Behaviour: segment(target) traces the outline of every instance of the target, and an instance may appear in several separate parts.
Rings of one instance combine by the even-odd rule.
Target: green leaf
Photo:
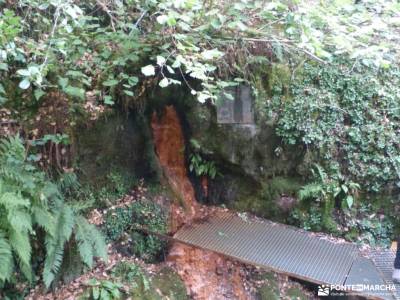
[[[141,68],[141,72],[146,76],[151,76],[155,75],[155,70],[154,66],[150,65],[148,65],[146,66]]]
[[[11,275],[13,270],[13,257],[11,249],[11,247],[8,242],[0,232],[0,282],[4,281],[10,278]]]
[[[114,102],[111,96],[107,95],[104,97],[104,103],[108,105],[113,105],[114,103]]]
[[[69,80],[68,78],[59,77],[58,82],[58,83],[62,89],[65,89],[67,87]]]
[[[165,77],[159,82],[159,86],[163,88],[168,86],[169,85],[169,81],[167,77],[166,79]]]
[[[129,96],[134,96],[134,93],[132,91],[128,90],[123,90],[124,93]]]
[[[102,288],[104,289],[101,289],[100,295],[100,299],[103,300],[110,300],[111,298],[109,293],[106,289]]]
[[[346,198],[346,201],[349,209],[350,208],[351,210],[354,201],[353,197],[350,195],[349,194]]]
[[[28,78],[26,78],[22,80],[19,84],[19,86],[20,88],[25,90],[29,88],[30,86],[30,82]]]
[[[27,69],[21,69],[17,71],[17,75],[18,74],[22,76],[27,77],[31,75],[31,72]]]
[[[209,60],[210,60],[222,57],[224,53],[220,51],[217,49],[213,49],[211,50],[206,50],[201,53],[201,55],[204,59]]]
[[[109,87],[117,85],[119,81],[115,79],[111,79],[109,80],[105,81],[104,80],[103,85]]]
[[[0,70],[4,71],[8,71],[8,64],[4,63],[0,63]]]
[[[42,96],[46,94],[43,90],[39,89],[36,89],[34,92],[34,93],[36,100],[39,100]]]
[[[92,288],[92,296],[94,300],[95,300],[99,299],[100,295],[100,291],[98,286],[97,288],[96,286]]]
[[[158,15],[156,19],[159,24],[164,25],[168,20],[168,16],[164,15]]]
[[[84,89],[72,86],[67,86],[67,87],[63,89],[65,93],[69,95],[70,96],[79,98],[83,100],[85,99],[85,93]]]
[[[157,56],[156,58],[157,60],[157,65],[162,66],[166,63],[166,59],[165,58],[161,56]]]

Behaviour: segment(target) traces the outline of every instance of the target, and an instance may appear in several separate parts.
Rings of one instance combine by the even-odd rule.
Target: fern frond
[[[30,281],[32,280],[31,259],[31,247],[29,238],[29,234],[26,230],[25,232],[21,231],[17,231],[12,229],[9,233],[9,241],[11,246],[13,250],[17,255],[20,268],[26,278]]]
[[[102,258],[106,262],[108,258],[107,251],[107,247],[104,236],[102,234],[96,227],[95,225],[89,223],[91,230],[90,229],[91,234],[90,235],[93,242],[94,252],[94,256]]]
[[[311,183],[306,185],[301,188],[298,194],[300,200],[305,200],[314,198],[318,198],[321,194],[323,192],[323,188],[321,184],[319,183]]]
[[[20,232],[24,232],[28,233],[32,231],[32,225],[31,216],[28,212],[27,210],[22,210],[12,209],[8,211],[7,219],[8,219],[9,224],[13,230]]]
[[[11,247],[5,238],[4,234],[0,233],[0,282],[3,282],[11,278],[14,266],[13,260],[12,251]]]
[[[78,249],[80,256],[82,260],[87,266],[91,268],[93,264],[93,257],[94,251],[92,241],[91,241],[89,225],[83,217],[78,217],[77,222],[75,230],[75,237],[78,245]]]
[[[94,256],[99,257],[106,261],[107,257],[106,245],[105,240],[101,233],[97,230],[96,226],[87,222],[85,218],[81,216],[77,216],[77,222],[75,232],[75,236],[78,243],[78,249],[83,262],[88,266],[92,268],[93,258]]]
[[[35,206],[32,208],[33,220],[33,224],[37,224],[38,225],[45,230],[46,233],[53,237],[54,237],[55,233],[55,223],[54,216],[47,210],[41,207]]]
[[[18,194],[10,192],[7,192],[1,195],[0,193],[0,205],[4,205],[8,210],[11,209],[17,208],[19,206],[25,207],[29,207],[29,201],[21,196],[21,194]]]
[[[25,149],[22,142],[21,138],[17,135],[18,136],[11,136],[6,139],[1,139],[0,142],[0,155],[4,156],[13,157],[16,159],[23,161],[25,158]]]
[[[46,287],[49,287],[58,271],[62,263],[63,256],[64,252],[64,246],[66,242],[70,239],[74,225],[74,215],[72,210],[68,205],[63,205],[57,209],[59,209],[58,215],[56,221],[56,226],[55,233],[54,237],[47,235],[46,238],[46,252],[45,264],[43,274],[43,279],[45,283]]]

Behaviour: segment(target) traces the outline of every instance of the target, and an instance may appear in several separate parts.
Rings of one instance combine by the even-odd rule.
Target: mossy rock
[[[304,293],[304,292],[301,288],[297,287],[290,287],[286,292],[287,299],[288,298],[292,300],[306,300],[310,298]]]
[[[186,288],[183,282],[177,273],[173,270],[171,268],[165,267],[157,274],[152,278],[152,284],[154,288],[159,290],[163,296],[167,297],[172,300],[183,300],[188,299]]]
[[[75,133],[73,142],[76,155],[76,163],[79,167],[79,173],[82,175],[80,179],[100,187],[107,182],[107,175],[114,170],[118,170],[122,173],[128,176],[140,178],[142,177],[147,178],[157,177],[159,172],[155,158],[152,142],[151,133],[149,126],[148,121],[145,117],[131,114],[129,115],[116,112],[97,120],[92,126],[82,125],[78,126]]]
[[[281,221],[289,216],[289,207],[285,208],[281,203],[281,197],[284,196],[289,199],[295,200],[296,195],[301,186],[300,181],[296,178],[276,177],[263,184],[262,188],[257,192],[253,192],[253,194],[246,197],[239,198],[234,202],[232,207],[237,210],[250,212],[262,217]],[[296,203],[292,203],[293,207]]]
[[[266,273],[256,277],[260,277],[256,279],[265,281],[265,283],[257,290],[256,297],[259,300],[276,300],[280,299],[280,294],[278,282],[276,277],[274,273],[270,272],[271,273]]]
[[[177,273],[172,270],[171,268],[165,267],[158,273],[151,278],[149,282],[149,286],[145,287],[143,282],[135,282],[135,286],[131,292],[131,300],[162,300],[166,299],[175,300],[185,300],[189,298],[186,292],[186,288],[183,282]]]

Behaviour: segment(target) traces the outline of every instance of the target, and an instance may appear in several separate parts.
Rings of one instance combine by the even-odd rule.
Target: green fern
[[[6,238],[4,233],[0,232],[0,282],[5,281],[9,278],[11,277],[14,268],[14,264],[11,247]]]
[[[0,140],[0,284],[10,280],[13,273],[17,271],[23,274],[30,282],[34,278],[31,264],[32,250],[32,238],[44,233],[43,239],[36,238],[36,240],[45,240],[45,245],[41,245],[46,251],[43,269],[42,277],[46,287],[50,286],[59,271],[63,261],[65,244],[75,237],[78,243],[78,249],[83,262],[90,267],[93,265],[93,257],[98,256],[106,259],[106,246],[103,238],[95,226],[90,224],[71,207],[65,203],[58,187],[47,179],[44,173],[40,171],[34,166],[25,161],[26,153],[21,139],[16,136]]]
[[[88,223],[86,219],[80,216],[77,220],[77,225],[75,229],[75,237],[78,243],[79,252],[83,262],[90,267],[92,266],[93,262],[93,257],[96,256],[103,258],[105,260],[107,257],[106,249],[106,245],[104,240],[100,233],[94,225]]]

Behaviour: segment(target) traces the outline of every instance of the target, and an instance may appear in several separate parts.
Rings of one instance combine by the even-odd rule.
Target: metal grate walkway
[[[324,237],[289,226],[259,219],[249,219],[245,216],[227,212],[217,214],[197,223],[184,226],[175,234],[174,239],[193,246],[213,251],[249,264],[256,265],[284,274],[318,284],[342,285],[349,284],[355,285],[366,284],[390,284],[390,275],[384,276],[379,264],[367,258],[361,257],[358,249],[354,244],[333,242]],[[384,299],[395,299],[393,292],[368,291],[359,293],[372,297]],[[381,254],[381,259],[389,262],[391,258],[386,254]],[[392,268],[387,263],[386,268]]]

